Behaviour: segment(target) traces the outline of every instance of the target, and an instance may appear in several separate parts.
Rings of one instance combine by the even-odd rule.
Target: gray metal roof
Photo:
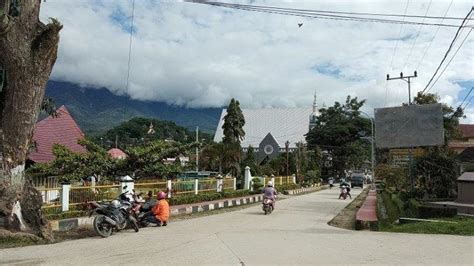
[[[241,147],[247,147],[251,145],[254,147],[258,147],[260,142],[264,139],[267,134],[271,133],[281,148],[285,147],[285,142],[290,141],[290,148],[296,147],[296,142],[301,142],[305,143],[305,139],[304,135],[309,131],[309,119],[313,109],[311,108],[277,108],[255,109],[241,109],[245,118],[245,126],[244,124],[245,137],[241,144]],[[223,109],[221,115],[217,129],[214,137],[214,141],[219,142],[223,139],[223,132],[222,127],[223,123],[223,119],[226,114],[226,109]]]
[[[461,175],[461,176],[457,178],[457,181],[467,181],[474,182],[474,172],[466,172]]]

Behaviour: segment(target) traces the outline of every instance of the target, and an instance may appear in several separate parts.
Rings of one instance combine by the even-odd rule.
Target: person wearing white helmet
[[[272,206],[274,210],[275,208],[275,204],[277,192],[278,191],[274,188],[273,183],[272,181],[268,181],[267,186],[263,189],[264,199],[270,199],[273,201]]]

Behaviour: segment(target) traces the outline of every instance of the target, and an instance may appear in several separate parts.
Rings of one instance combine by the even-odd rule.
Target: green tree
[[[255,152],[253,147],[250,144],[247,150],[246,155],[244,159],[241,164],[241,168],[246,168],[244,167],[249,166],[251,171],[251,174],[254,175],[259,175],[260,173],[260,169],[257,163],[256,162]]]
[[[152,142],[146,146],[142,146],[132,147],[126,150],[127,155],[128,155],[122,166],[119,170],[125,173],[131,173],[138,178],[147,177],[154,177],[165,178],[182,170],[180,164],[165,164],[164,161],[167,158],[171,158],[176,157],[182,154],[186,154],[196,144],[184,145],[177,142],[168,142],[160,140]]]
[[[227,113],[224,118],[224,122],[222,127],[224,136],[223,139],[223,144],[225,149],[224,158],[224,171],[233,175],[237,177],[241,177],[241,169],[240,165],[241,161],[241,150],[240,143],[243,139],[245,135],[243,128],[245,124],[245,120],[242,112],[240,108],[240,103],[232,98],[227,109]]]
[[[459,175],[458,169],[459,169],[456,159],[456,153],[445,147],[434,147],[426,149],[424,155],[415,159],[414,168],[414,172],[417,177],[418,182],[418,187],[427,193],[427,196],[434,198],[445,198],[452,197],[456,194],[452,193],[456,190],[456,179]]]
[[[33,178],[52,176],[59,176],[62,180],[73,181],[73,182],[82,180],[81,179],[95,174],[107,179],[112,177],[115,167],[114,162],[103,148],[87,140],[82,140],[78,143],[86,147],[87,152],[83,153],[74,152],[62,145],[57,144],[53,146],[53,154],[55,155],[55,159],[51,162],[47,163],[38,163],[34,165],[27,171],[27,175]]]
[[[445,145],[451,140],[460,136],[459,127],[459,119],[464,117],[464,113],[461,107],[455,108],[451,107],[446,104],[442,104],[443,119],[445,132]],[[425,94],[418,92],[417,96],[414,99],[414,103],[418,105],[439,103],[440,97],[436,94],[429,93]]]
[[[445,145],[437,147],[426,147],[422,156],[415,158],[414,167],[414,172],[417,178],[419,187],[425,191],[428,196],[442,198],[452,197],[456,188],[456,179],[459,174],[458,171],[459,167],[456,158],[456,153],[450,150],[448,146],[449,141],[460,136],[459,127],[459,119],[463,117],[463,110],[459,107],[455,109],[443,103],[442,107],[445,136]],[[440,97],[436,94],[426,94],[418,93],[414,100],[415,104],[430,104],[439,103]]]
[[[227,112],[224,118],[224,122],[222,127],[223,129],[223,143],[227,145],[227,144],[231,144],[236,143],[240,144],[240,141],[244,139],[245,133],[243,127],[245,124],[245,120],[242,112],[240,108],[240,103],[232,98],[227,109]]]
[[[217,143],[213,142],[206,145],[205,145],[201,151],[199,164],[203,169],[207,169],[213,171],[217,171],[222,174],[223,168],[223,163],[226,151],[222,142]]]
[[[370,120],[365,118],[360,115],[360,108],[364,105],[365,100],[360,101],[356,98],[352,98],[348,95],[345,104],[337,102],[332,107],[320,109],[320,115],[315,126],[306,136],[309,150],[317,151],[319,148],[328,152],[332,159],[332,169],[342,175],[345,168],[356,168],[360,166],[362,162],[369,158],[368,154],[369,146],[367,142],[360,139],[371,134],[370,126],[371,128]]]

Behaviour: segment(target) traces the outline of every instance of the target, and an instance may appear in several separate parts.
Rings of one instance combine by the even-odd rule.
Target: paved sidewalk
[[[0,264],[74,264],[78,265],[101,264],[157,264],[190,265],[213,264],[242,265],[276,264],[280,265],[297,264],[425,264],[457,264],[474,265],[474,237],[439,235],[404,234],[364,231],[351,231],[332,227],[326,224],[350,201],[338,200],[339,190],[326,190],[291,198],[278,202],[274,213],[264,216],[260,205],[233,212],[170,223],[167,227],[155,228],[147,228],[137,233],[129,231],[116,234],[106,239],[91,238],[48,245],[0,250]],[[359,193],[361,189],[353,189],[354,197]]]

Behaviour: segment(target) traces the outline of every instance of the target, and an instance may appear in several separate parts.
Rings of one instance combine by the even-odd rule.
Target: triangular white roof
[[[269,132],[275,139],[281,148],[285,148],[285,142],[290,141],[290,148],[295,148],[297,142],[301,142],[305,143],[305,134],[307,134],[309,130],[309,118],[312,113],[312,107],[307,108],[276,108],[254,109],[241,109],[245,118],[245,126],[244,124],[245,137],[241,144],[241,147],[247,147],[251,145],[254,147],[258,147],[260,143]],[[222,141],[223,135],[222,125],[224,117],[227,113],[226,109],[223,109],[221,115],[217,129],[214,137],[214,141],[218,142]]]

